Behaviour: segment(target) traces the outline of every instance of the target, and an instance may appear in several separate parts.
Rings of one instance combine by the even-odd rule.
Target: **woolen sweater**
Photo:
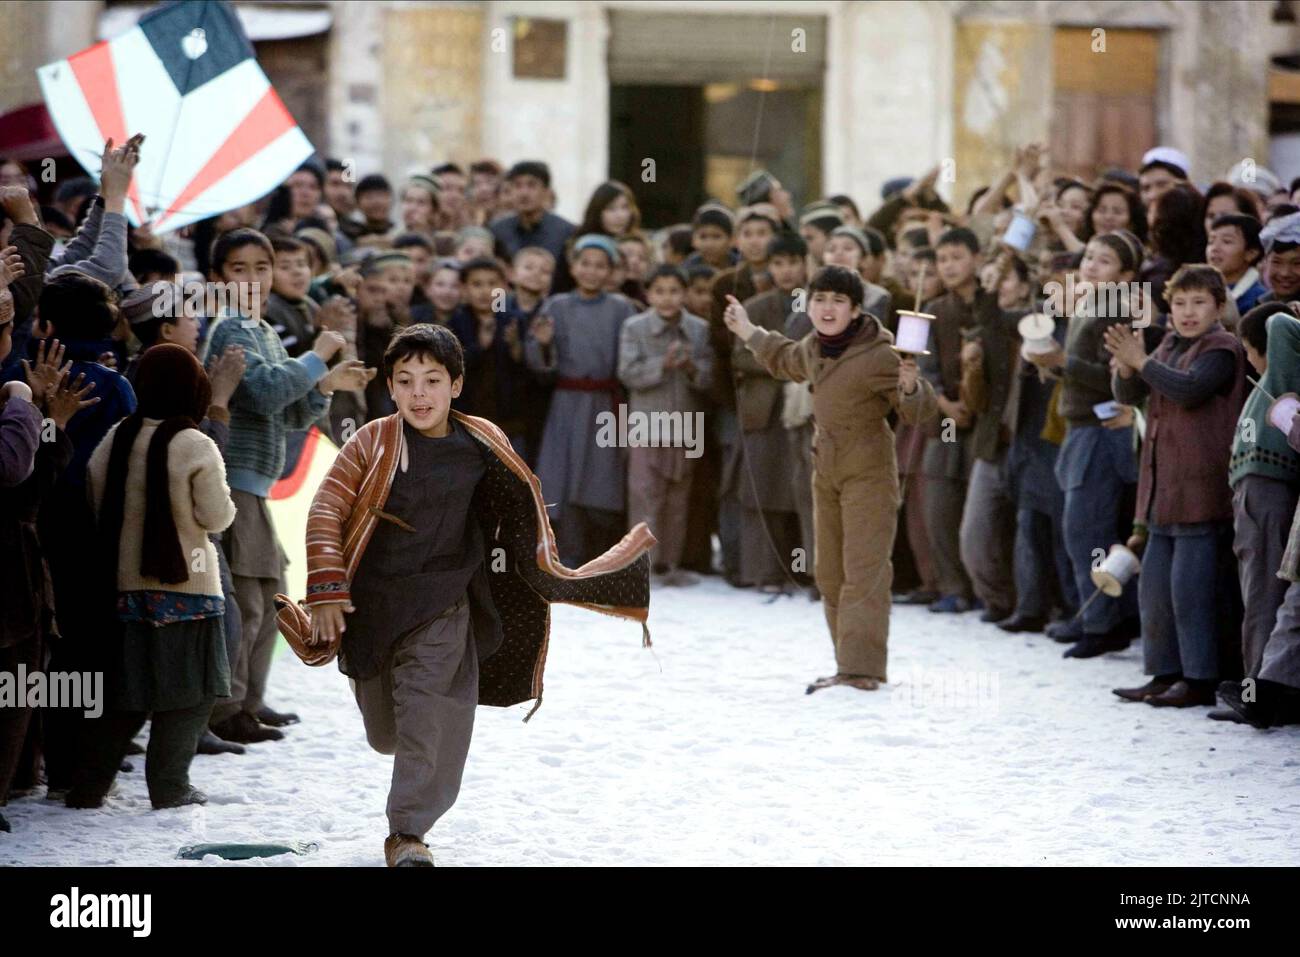
[[[196,429],[185,429],[177,433],[167,446],[167,470],[172,516],[190,575],[181,583],[168,583],[140,574],[144,529],[147,453],[152,439],[162,419],[145,418],[129,455],[122,529],[119,541],[117,587],[119,594],[162,593],[212,597],[219,615],[222,592],[217,554],[209,533],[222,531],[232,523],[235,513],[220,451],[212,440]],[[88,492],[97,517],[101,513],[112,446],[119,425],[114,425],[92,454],[87,471]]]
[[[230,401],[230,440],[226,449],[227,477],[230,487],[265,498],[283,470],[286,456],[286,432],[307,428],[325,412],[331,400],[314,387],[327,374],[326,364],[313,352],[290,358],[274,329],[265,320],[247,320],[236,317],[222,317],[213,325],[204,355],[219,355],[230,345],[243,346],[246,362],[245,375]]]

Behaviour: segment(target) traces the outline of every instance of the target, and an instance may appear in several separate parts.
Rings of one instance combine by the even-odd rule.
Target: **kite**
[[[223,0],[189,0],[168,3],[146,14],[128,32],[37,69],[42,92],[59,135],[73,157],[88,171],[98,172],[105,140],[121,145],[134,133],[144,134],[146,143],[127,198],[126,215],[137,226],[147,223],[161,234],[255,201],[281,183],[315,151],[261,70],[233,7]]]

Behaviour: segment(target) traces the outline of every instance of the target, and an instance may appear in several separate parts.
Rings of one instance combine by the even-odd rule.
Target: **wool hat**
[[[141,324],[165,317],[171,317],[176,310],[176,306],[183,300],[183,292],[178,286],[170,282],[159,280],[131,291],[118,304],[119,313],[123,314],[131,325]]]
[[[441,191],[439,184],[433,177],[423,173],[415,173],[410,176],[406,184],[407,187],[414,186],[425,190],[431,194],[436,204]]]
[[[741,203],[750,206],[768,200],[773,186],[776,182],[775,178],[765,170],[759,169],[749,174],[736,188],[737,197]]]
[[[846,236],[850,238],[859,245],[862,250],[864,255],[871,255],[873,251],[865,233],[859,228],[848,224],[844,224],[835,228],[831,232],[830,236]]]
[[[753,204],[742,208],[737,212],[736,221],[737,228],[747,222],[754,220],[762,220],[770,223],[774,230],[778,230],[782,228],[780,215],[775,206],[770,203],[763,202]]]
[[[1295,245],[1300,245],[1300,212],[1272,219],[1263,228],[1260,233],[1260,240],[1266,253],[1271,252],[1274,244],[1278,242]]]
[[[885,181],[881,187],[881,200],[887,200],[896,194],[900,193],[908,187],[914,182],[914,178],[909,176],[893,177]]]
[[[828,232],[843,224],[843,214],[839,207],[832,203],[824,201],[820,201],[806,205],[799,215],[799,226],[811,225]]]
[[[1186,179],[1190,168],[1190,161],[1186,154],[1176,148],[1165,146],[1158,146],[1149,150],[1143,155],[1139,169],[1144,170],[1151,165],[1159,164],[1173,168],[1181,172],[1182,178]]]
[[[1267,200],[1284,188],[1279,179],[1270,169],[1254,165],[1251,161],[1243,160],[1235,164],[1229,172],[1227,179],[1232,185],[1249,189]]]
[[[295,232],[295,237],[315,245],[323,259],[328,263],[334,263],[337,259],[337,245],[333,237],[326,230],[315,227],[304,227]]]
[[[617,265],[621,260],[621,255],[616,243],[613,238],[603,234],[589,233],[578,238],[574,243],[572,252],[575,257],[584,249],[593,248],[598,249],[606,253],[612,265]]]
[[[729,235],[734,232],[735,224],[733,216],[730,210],[720,204],[714,203],[706,203],[697,209],[692,221],[692,229],[704,226],[715,226],[721,229]]]

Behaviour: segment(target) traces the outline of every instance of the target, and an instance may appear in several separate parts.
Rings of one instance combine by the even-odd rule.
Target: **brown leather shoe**
[[[1127,701],[1140,702],[1150,697],[1162,694],[1166,691],[1179,679],[1175,677],[1155,676],[1143,686],[1132,688],[1123,688],[1113,689],[1114,694]]]
[[[1215,705],[1216,699],[1212,683],[1194,681],[1178,680],[1163,693],[1146,698],[1146,703],[1158,707],[1175,707],[1180,708]]]
[[[419,839],[410,834],[390,834],[384,845],[386,862],[389,867],[431,867],[435,866],[433,857],[427,846]]]

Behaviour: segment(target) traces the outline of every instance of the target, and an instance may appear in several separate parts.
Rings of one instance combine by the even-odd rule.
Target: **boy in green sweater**
[[[211,259],[212,279],[239,290],[249,316],[224,311],[212,326],[204,355],[222,355],[229,346],[242,346],[247,363],[243,378],[230,402],[230,437],[226,450],[227,478],[237,510],[235,520],[222,541],[230,563],[243,628],[238,659],[232,663],[231,696],[212,709],[211,730],[225,740],[246,743],[282,738],[278,727],[297,722],[297,715],[276,713],[263,700],[277,632],[273,595],[284,590],[283,570],[287,560],[281,548],[266,504],[267,495],[284,468],[287,431],[307,428],[327,410],[334,389],[361,389],[376,374],[359,360],[344,360],[331,369],[326,364],[344,347],[344,336],[330,330],[319,333],[311,350],[291,358],[274,329],[261,317],[270,297],[275,254],[269,239],[255,229],[241,228],[223,234],[214,244]]]

